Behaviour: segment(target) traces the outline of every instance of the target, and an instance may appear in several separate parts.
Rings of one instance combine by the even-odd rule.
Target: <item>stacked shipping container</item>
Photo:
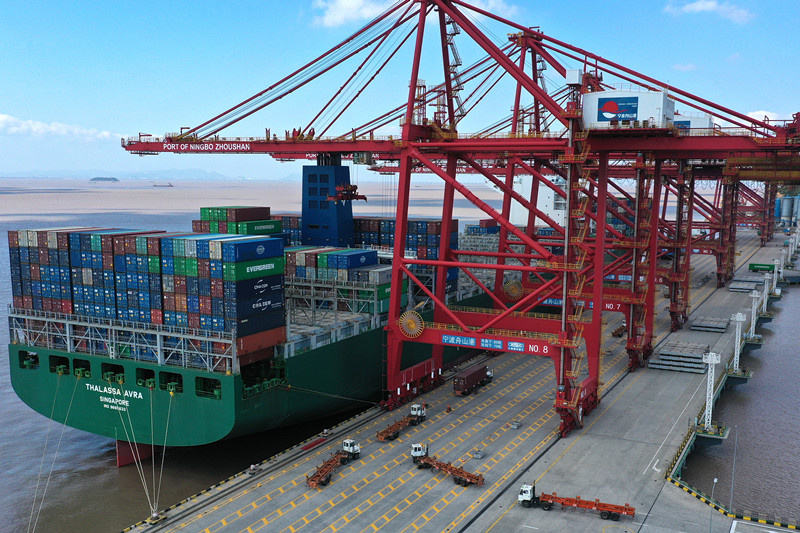
[[[179,233],[91,228],[57,228],[42,230],[21,230],[8,232],[13,307],[109,319],[233,333],[236,338],[240,355],[285,341],[285,319],[283,303],[283,239],[261,236]]]

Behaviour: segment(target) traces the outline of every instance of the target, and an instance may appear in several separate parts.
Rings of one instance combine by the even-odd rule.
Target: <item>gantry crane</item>
[[[402,0],[348,38],[273,85],[195,127],[158,138],[143,134],[123,141],[123,147],[134,154],[183,153],[267,153],[280,160],[300,160],[328,153],[370,162],[372,169],[398,174],[391,305],[388,318],[384,407],[393,408],[441,382],[443,347],[462,346],[491,351],[511,351],[553,359],[556,381],[555,407],[561,418],[561,436],[582,425],[584,417],[598,406],[602,311],[621,312],[626,316],[630,369],[642,365],[652,350],[656,283],[668,287],[673,329],[680,328],[687,316],[689,259],[693,251],[716,255],[718,283],[723,284],[732,277],[737,223],[755,225],[762,230],[762,243],[769,239],[776,181],[800,180],[798,145],[800,114],[784,122],[761,121],[706,100],[460,0]],[[353,71],[315,115],[310,110],[307,126],[256,137],[220,138],[220,132],[294,94],[339,66]],[[405,256],[412,175],[422,172],[440,177],[443,186],[439,259]],[[628,83],[652,94],[667,94],[670,100],[725,124],[705,128],[679,127],[667,117],[632,118],[618,103],[599,105],[598,95],[611,94],[613,81]],[[352,103],[371,90],[386,68],[405,45],[413,48],[406,99],[356,126],[343,125],[347,110],[377,105],[383,98]],[[499,247],[491,251],[456,250],[450,246],[454,205],[457,194],[500,227]],[[446,271],[456,267],[475,282],[485,296],[484,307],[463,309],[445,298]],[[403,311],[399,298],[404,277],[419,287],[435,306],[431,317]],[[509,86],[511,112],[470,134],[462,133],[479,109],[499,109],[501,80]],[[563,224],[550,218],[537,204],[540,183],[564,199],[567,213]],[[459,178],[466,172],[483,177],[503,195],[497,210]],[[431,345],[431,356],[416,365],[402,366],[403,347],[411,342]],[[496,43],[474,23],[472,14],[506,28],[509,40]],[[484,55],[466,65],[455,46],[456,38],[471,41]],[[527,228],[518,228],[509,221],[512,202],[527,209]],[[429,290],[415,274],[417,265],[437,271],[435,287]],[[711,200],[694,193],[697,183],[716,183],[717,195]],[[579,381],[576,352],[585,349],[588,376]],[[530,191],[514,189],[515,176],[532,175]],[[549,302],[560,306],[559,314],[537,314],[540,305]],[[586,100],[597,101],[596,117],[584,114]],[[426,85],[432,57],[437,65],[432,74],[443,81]],[[475,272],[489,270],[495,283],[485,283]],[[747,183],[766,182],[762,197]],[[309,108],[307,99],[297,103],[297,115]],[[402,126],[391,135],[381,134],[399,121]],[[668,199],[675,199],[677,212],[667,213]],[[542,225],[551,229],[545,238],[535,232]],[[634,180],[633,190],[622,186],[620,180]],[[548,89],[545,79],[564,81]],[[437,108],[432,119],[426,117],[429,105]],[[340,135],[329,136],[332,127],[340,127]],[[568,71],[565,61],[581,66]],[[426,31],[439,32],[426,42]]]

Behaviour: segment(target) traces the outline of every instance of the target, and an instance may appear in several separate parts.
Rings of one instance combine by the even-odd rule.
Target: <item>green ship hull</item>
[[[67,352],[22,344],[9,344],[11,382],[19,398],[37,412],[56,421],[78,429],[118,440],[168,446],[194,446],[304,422],[377,402],[383,389],[384,331],[378,328],[283,359],[269,359],[258,364],[258,375],[254,375],[251,368],[243,367],[241,374],[228,374],[127,359]],[[410,366],[429,357],[431,347],[408,343],[402,366]],[[446,363],[467,355],[467,350],[448,348],[443,355]],[[178,381],[179,387],[169,384]]]

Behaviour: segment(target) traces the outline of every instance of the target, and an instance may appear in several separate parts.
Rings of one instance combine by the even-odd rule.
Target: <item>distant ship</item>
[[[113,183],[119,182],[119,179],[115,177],[95,177],[90,179],[90,182],[115,182]]]
[[[153,186],[156,187],[173,187],[173,184],[169,182],[167,183],[154,183]]]

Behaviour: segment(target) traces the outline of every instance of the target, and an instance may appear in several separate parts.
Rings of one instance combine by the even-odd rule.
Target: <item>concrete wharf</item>
[[[584,427],[559,440],[557,434],[559,420],[553,409],[554,375],[550,359],[509,353],[470,361],[448,375],[476,362],[485,362],[494,373],[494,380],[471,395],[455,397],[449,383],[417,398],[428,406],[428,420],[404,430],[396,441],[378,442],[375,433],[408,413],[406,405],[390,413],[373,408],[333,428],[328,436],[311,439],[258,464],[256,473],[244,471],[164,511],[162,520],[155,523],[140,522],[127,530],[154,532],[228,532],[440,531],[455,532],[603,531],[690,532],[707,530],[713,513],[713,531],[757,532],[763,526],[727,517],[664,478],[705,400],[706,375],[644,368],[628,373],[624,339],[609,335],[622,321],[623,315],[608,313],[601,360],[602,399],[598,408],[584,419]],[[696,254],[692,259],[691,320],[696,317],[727,319],[735,312],[750,313],[751,296],[714,287],[714,256]],[[539,491],[636,507],[636,516],[615,522],[602,521],[597,513],[572,509],[547,511],[517,505],[517,493],[522,483],[534,483]],[[655,353],[665,340],[706,345],[723,356],[716,373],[723,373],[734,349],[733,326],[722,332],[685,329],[669,334],[670,318],[663,305],[657,305]],[[432,455],[484,476],[485,485],[464,487],[442,472],[418,469],[409,456],[411,443],[426,443]],[[329,486],[311,489],[305,479],[338,448],[346,437],[361,443],[361,457],[336,469]],[[739,231],[738,273],[744,273],[749,262],[770,263],[783,249],[775,242],[761,249],[755,232]]]

